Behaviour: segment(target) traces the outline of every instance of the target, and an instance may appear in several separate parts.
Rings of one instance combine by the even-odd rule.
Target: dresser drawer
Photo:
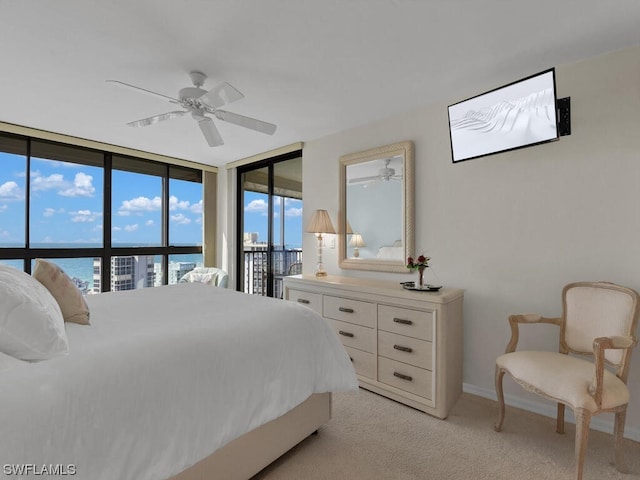
[[[374,303],[343,298],[325,295],[323,301],[323,315],[327,318],[344,321],[373,328],[376,326],[376,304]]]
[[[432,370],[432,343],[430,342],[383,331],[378,331],[378,354],[385,357],[422,368]]]
[[[376,365],[376,358],[374,354],[346,346],[343,348],[345,348],[351,360],[357,374],[371,379],[375,379]]]
[[[375,351],[376,337],[374,329],[344,322],[336,320],[328,320],[341,341],[343,345],[359,349],[368,352],[374,353]]]
[[[431,311],[421,311],[386,305],[378,305],[378,328],[382,330],[424,340],[432,341],[433,337],[433,327],[435,318],[435,312]]]
[[[382,357],[378,357],[378,381],[425,398],[431,399],[432,385],[432,372],[424,369],[409,365]]]
[[[289,288],[288,293],[288,300],[302,304],[307,306],[322,316],[322,295],[320,294],[297,290]]]

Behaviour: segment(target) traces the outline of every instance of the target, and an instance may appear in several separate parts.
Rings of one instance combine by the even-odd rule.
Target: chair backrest
[[[289,266],[287,274],[290,275],[298,275],[302,273],[302,263],[300,262],[296,262],[294,263],[293,263]]]
[[[635,336],[637,327],[640,302],[638,293],[629,288],[606,282],[579,282],[566,285],[563,290],[563,310],[564,324],[561,334],[561,348],[576,353],[593,354],[593,340],[599,337],[624,336]],[[607,361],[624,371],[630,355],[630,351],[609,349],[604,353]]]
[[[185,274],[179,281],[181,283],[203,283],[223,288],[226,288],[228,284],[228,274],[224,270],[214,267],[197,267]]]

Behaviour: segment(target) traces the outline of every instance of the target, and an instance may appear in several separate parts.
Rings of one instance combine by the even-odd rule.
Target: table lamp
[[[322,235],[327,233],[332,234],[336,234],[328,213],[326,210],[316,210],[313,214],[310,222],[306,230],[309,233],[313,233],[317,235],[318,245],[318,261],[315,276],[326,276],[327,274],[323,266],[322,259],[323,239]]]

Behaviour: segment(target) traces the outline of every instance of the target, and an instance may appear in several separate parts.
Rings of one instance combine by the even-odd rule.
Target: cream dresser
[[[341,340],[352,361],[362,387],[393,399],[440,418],[446,418],[462,391],[462,318],[463,290],[444,288],[438,292],[416,292],[403,289],[399,282],[372,280],[338,276],[316,277],[308,274],[284,277],[284,298],[310,307],[329,321]]]

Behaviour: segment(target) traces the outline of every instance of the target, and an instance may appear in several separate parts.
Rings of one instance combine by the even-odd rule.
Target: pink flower
[[[419,269],[427,268],[430,258],[423,255],[421,255],[415,260],[411,256],[407,258],[407,268],[412,270]]]

